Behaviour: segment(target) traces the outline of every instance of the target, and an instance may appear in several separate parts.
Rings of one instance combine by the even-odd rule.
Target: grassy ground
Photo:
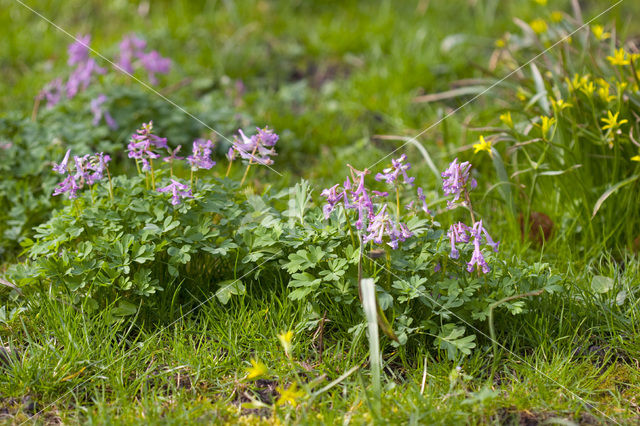
[[[518,228],[508,227],[495,212],[495,227],[503,225],[504,252],[532,260],[549,260],[571,285],[569,293],[534,300],[529,311],[517,317],[496,317],[499,359],[495,360],[487,326],[478,331],[484,336],[472,356],[454,362],[418,342],[398,349],[383,339],[384,389],[380,400],[371,390],[365,329],[348,332],[341,324],[313,322],[305,308],[287,299],[286,283],[277,283],[275,293],[251,287],[247,296],[223,306],[213,300],[189,313],[204,297],[193,294],[191,302],[178,306],[167,300],[167,318],[160,324],[139,318],[131,321],[115,320],[109,310],[90,317],[56,300],[45,300],[28,316],[5,316],[0,326],[1,343],[14,349],[0,376],[0,420],[7,422],[124,423],[245,422],[358,423],[373,421],[420,424],[636,423],[640,420],[638,296],[640,265],[636,256],[616,264],[605,253],[596,257],[576,256],[570,244],[557,238],[542,250],[520,239]],[[571,12],[570,1],[559,1],[546,8],[530,0],[448,2],[423,0],[412,2],[276,2],[260,1],[152,2],[42,1],[28,4],[72,34],[91,32],[95,50],[111,55],[121,35],[134,31],[146,37],[152,46],[174,61],[174,69],[159,90],[214,128],[229,134],[241,122],[268,124],[282,133],[276,168],[285,174],[280,183],[292,183],[301,175],[320,188],[344,170],[345,162],[365,167],[401,144],[374,135],[414,136],[464,101],[456,98],[442,103],[416,104],[412,100],[420,94],[444,91],[459,79],[496,78],[485,68],[495,39],[515,29],[514,16],[528,21],[553,9]],[[29,115],[38,90],[64,68],[68,38],[13,0],[0,0],[1,52],[0,111],[19,110]],[[468,128],[471,120],[490,121],[496,113],[490,93],[421,137],[439,168],[446,164],[454,151],[476,139]],[[639,7],[628,0],[599,21],[616,23],[622,34],[633,36],[639,25],[632,18]],[[309,386],[298,406],[269,408],[281,392],[300,376]],[[601,296],[590,291],[593,275],[617,276],[615,290]],[[436,181],[413,147],[408,150],[419,178],[435,189]],[[251,358],[261,359],[269,368],[269,374],[257,381],[246,378]],[[286,330],[295,330],[293,357],[287,358],[276,336]],[[336,304],[336,317],[356,323],[361,314]],[[583,12],[592,16],[612,3],[592,0]],[[623,289],[633,302],[622,306],[615,299]],[[244,84],[244,94],[236,93],[236,80]]]

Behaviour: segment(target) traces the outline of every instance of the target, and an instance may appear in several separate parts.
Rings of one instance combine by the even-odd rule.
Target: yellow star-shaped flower
[[[591,27],[592,32],[596,39],[602,41],[606,40],[606,39],[610,38],[611,34],[608,32],[604,32],[604,27],[601,25],[596,24]]]
[[[502,122],[503,123],[507,126],[511,128],[515,127],[514,126],[512,118],[510,113],[509,111],[505,113],[500,115],[499,117]]]
[[[637,156],[631,157],[631,161],[633,161],[640,162],[640,155],[635,155]]]
[[[617,66],[615,65],[622,66],[629,65],[630,61],[627,57],[627,55],[623,48],[622,48],[615,50],[615,51],[613,56],[608,56],[607,59],[612,65]]]
[[[279,399],[277,400],[276,405],[281,406],[281,405],[290,404],[294,407],[297,406],[297,400],[301,398],[305,395],[304,391],[297,389],[297,385],[294,381],[287,390],[282,386],[278,386],[276,389],[280,395]]]
[[[491,145],[492,147],[492,142],[490,141],[486,141],[483,136],[480,136],[479,143],[474,144],[473,146],[474,150],[474,154],[483,151],[487,151],[491,158],[493,155],[492,150]]]
[[[267,374],[268,370],[267,366],[262,362],[253,358],[250,361],[252,366],[247,369],[247,379],[254,379],[263,376]]]
[[[619,112],[615,113],[617,114],[612,114],[611,111],[607,111],[607,114],[609,116],[600,120],[606,124],[606,125],[602,127],[602,130],[606,130],[610,129],[614,131],[622,125],[628,122],[629,121],[625,119],[618,121]]]
[[[546,139],[553,125],[555,124],[556,120],[554,117],[542,116],[541,117],[541,123],[542,137]]]
[[[289,357],[290,353],[292,345],[292,340],[294,336],[294,333],[290,330],[286,332],[278,335],[278,337],[285,351],[285,354]]]
[[[537,34],[541,34],[545,33],[548,29],[548,26],[546,22],[542,19],[536,19],[532,21],[529,24],[532,30]]]
[[[552,22],[558,23],[563,21],[564,17],[563,12],[559,11],[553,11],[550,16]]]

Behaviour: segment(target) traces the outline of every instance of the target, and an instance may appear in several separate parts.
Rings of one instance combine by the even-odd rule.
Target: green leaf
[[[129,316],[134,314],[137,312],[138,306],[130,302],[123,300],[121,300],[116,308],[112,312],[113,315],[119,317]]]
[[[615,192],[622,187],[633,182],[638,179],[640,175],[635,175],[617,183],[602,194],[596,203],[593,210],[592,217],[594,217],[599,210],[604,201]]]
[[[232,295],[241,295],[246,293],[246,289],[242,281],[234,279],[235,280],[229,280],[223,281],[218,284],[220,287],[215,295],[222,304],[226,305],[230,299]]]
[[[608,292],[612,289],[614,285],[614,281],[612,278],[600,275],[595,275],[592,279],[591,284],[591,288],[594,292],[602,294]]]

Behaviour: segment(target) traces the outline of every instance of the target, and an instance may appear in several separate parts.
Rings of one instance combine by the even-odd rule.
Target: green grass
[[[622,260],[602,253],[603,247],[577,248],[560,236],[541,248],[521,240],[517,224],[505,221],[495,192],[488,196],[487,209],[503,243],[503,254],[550,262],[570,284],[570,292],[533,300],[527,313],[518,317],[497,316],[496,326],[501,358],[494,360],[486,326],[472,356],[453,363],[433,348],[416,342],[397,349],[383,338],[383,392],[378,396],[372,391],[365,329],[349,330],[344,324],[364,323],[363,312],[335,305],[335,321],[318,331],[318,318],[287,298],[286,283],[275,283],[275,293],[252,287],[247,295],[224,306],[213,300],[190,312],[203,298],[199,294],[183,305],[172,304],[172,294],[166,294],[167,317],[115,320],[109,309],[90,316],[56,300],[17,301],[33,306],[28,315],[19,315],[0,323],[0,341],[15,352],[10,363],[0,367],[0,420],[7,422],[121,423],[260,422],[340,423],[346,420],[358,424],[375,421],[374,400],[379,399],[381,422],[423,424],[514,424],[541,421],[632,423],[638,421],[640,334],[638,330],[640,267],[636,253]],[[213,127],[229,131],[241,125],[269,125],[283,134],[276,169],[286,172],[282,183],[306,177],[319,189],[343,174],[345,162],[360,167],[373,163],[401,143],[373,138],[380,134],[412,137],[464,102],[465,98],[430,104],[413,103],[416,95],[447,90],[456,79],[500,78],[485,71],[493,40],[516,28],[513,16],[529,21],[546,10],[533,1],[405,2],[166,1],[151,2],[149,12],[123,1],[40,1],[31,5],[71,33],[92,32],[94,48],[112,57],[121,35],[134,31],[146,37],[151,45],[174,61],[175,68],[159,90]],[[12,0],[0,0],[1,50],[0,116],[15,109],[29,116],[38,90],[65,69],[67,37]],[[496,123],[500,104],[488,94],[419,138],[441,168],[458,149],[478,137],[468,123]],[[297,408],[249,408],[251,398],[271,405],[278,397],[275,387],[318,378],[316,391],[356,367],[356,371],[313,399],[303,397]],[[638,5],[627,1],[600,22],[616,21],[623,36],[636,34]],[[419,179],[430,189],[438,183],[414,148],[407,149]],[[258,382],[245,379],[250,358],[258,358],[269,367],[269,375]],[[295,330],[293,361],[287,360],[276,335],[288,329]],[[614,288],[600,295],[590,289],[595,274],[614,278]],[[609,6],[609,1],[592,1],[584,15],[592,15]],[[234,80],[242,80],[247,90],[243,97],[233,96]],[[14,304],[3,287],[0,299],[10,309]],[[558,1],[551,8],[570,11],[569,1]],[[460,42],[447,51],[442,45],[456,40]],[[229,120],[227,110],[241,117]]]

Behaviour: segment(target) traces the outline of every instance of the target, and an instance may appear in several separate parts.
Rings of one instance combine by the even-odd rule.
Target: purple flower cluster
[[[158,192],[168,192],[172,194],[171,200],[171,204],[175,206],[181,203],[181,199],[188,198],[193,198],[192,193],[187,184],[183,184],[178,181],[174,179],[171,179],[171,183],[164,187],[157,189]]]
[[[236,136],[227,154],[227,158],[232,162],[235,158],[238,153],[241,158],[249,160],[250,164],[257,164],[268,165],[273,164],[273,160],[269,157],[277,155],[274,148],[280,137],[272,130],[267,127],[263,129],[257,128],[257,133],[249,138],[244,134],[242,130],[239,130],[240,139]]]
[[[104,116],[105,121],[109,127],[114,130],[118,127],[116,122],[108,111],[102,106],[107,100],[106,95],[100,94],[95,98],[91,100],[90,105],[91,110],[93,114],[93,125],[97,126]]]
[[[210,169],[217,163],[211,159],[212,151],[214,144],[211,140],[197,139],[193,143],[192,155],[187,157],[187,162],[190,164],[193,171],[197,171],[199,169]]]
[[[128,35],[120,42],[120,52],[118,60],[118,66],[128,73],[133,73],[135,68],[142,67],[147,71],[149,78],[152,84],[157,84],[158,81],[155,75],[156,73],[165,74],[169,72],[171,67],[171,60],[162,56],[156,51],[144,52],[147,46],[146,41],[134,35]]]
[[[91,39],[91,35],[78,35],[76,39],[68,48],[69,59],[68,60],[68,65],[75,66],[65,84],[60,78],[54,80],[47,84],[39,94],[37,99],[46,99],[48,108],[52,107],[61,101],[64,95],[70,100],[77,95],[81,90],[85,90],[90,84],[94,74],[105,74],[106,70],[98,65],[96,61],[89,56],[89,46]]]
[[[383,236],[387,235],[390,240],[387,244],[394,249],[398,249],[398,243],[404,241],[413,235],[406,225],[400,222],[394,222],[386,211],[388,205],[384,204],[377,214],[371,219],[367,230],[368,234],[363,237],[363,244],[372,241],[377,244],[383,244]]]
[[[460,255],[458,250],[455,244],[462,243],[469,243],[472,239],[474,250],[471,259],[467,264],[467,271],[470,272],[477,268],[484,273],[488,273],[491,269],[486,262],[482,253],[481,248],[483,241],[496,252],[498,251],[499,242],[494,242],[480,220],[470,227],[461,222],[451,225],[447,234],[448,238],[450,239],[451,249],[450,257],[453,259],[458,259]]]
[[[66,84],[66,96],[71,100],[81,90],[86,90],[90,84],[94,74],[105,74],[106,70],[98,65],[94,59],[89,57],[89,45],[92,37],[89,34],[84,36],[78,36],[76,40],[68,47],[69,56],[68,65],[75,65],[75,69],[72,71]]]
[[[454,208],[461,196],[477,187],[477,183],[475,179],[470,177],[471,164],[468,162],[458,163],[457,157],[441,175],[443,179],[443,190],[446,195],[453,195],[453,200],[448,200],[448,208]],[[463,206],[466,202],[463,198],[462,202]]]
[[[141,128],[137,130],[135,134],[133,134],[128,145],[128,157],[133,158],[142,162],[142,170],[147,171],[151,170],[150,160],[157,158],[159,158],[159,155],[153,151],[153,148],[163,148],[168,149],[167,140],[166,138],[161,138],[151,133],[153,126],[153,122],[151,121],[148,123],[144,123]]]
[[[434,215],[432,211],[428,209],[428,206],[426,202],[426,196],[424,193],[423,188],[419,187],[417,189],[417,201],[421,204],[420,209],[425,213],[430,215]],[[416,200],[412,200],[406,207],[407,210],[414,210],[414,205],[416,204]]]
[[[388,197],[388,193],[370,190],[365,186],[365,177],[368,171],[361,171],[351,168],[353,184],[348,176],[341,191],[338,184],[322,191],[321,195],[327,199],[327,203],[323,208],[325,219],[328,219],[332,211],[341,203],[345,209],[356,210],[358,214],[358,218],[354,225],[359,230],[366,230],[367,234],[363,238],[364,243],[371,241],[377,244],[382,244],[385,236],[389,238],[388,245],[394,249],[398,248],[398,243],[404,241],[412,235],[407,226],[398,220],[394,221],[387,212],[387,206],[385,202],[377,211],[372,199]]]
[[[468,226],[462,222],[454,223],[449,229],[447,235],[450,241],[451,249],[450,258],[457,259],[461,256],[455,244],[472,242],[474,249],[471,259],[467,264],[467,272],[473,272],[475,268],[483,273],[487,273],[491,270],[484,258],[481,249],[482,242],[491,247],[496,253],[498,250],[499,242],[495,242],[484,227],[482,220],[476,222],[472,216],[473,226]],[[469,200],[469,192],[477,187],[477,182],[469,176],[471,167],[469,162],[458,163],[457,157],[442,174],[443,180],[443,189],[446,195],[454,195],[453,200],[448,201],[448,208],[454,208],[457,202],[467,206]],[[467,207],[471,208],[470,204]]]
[[[384,181],[388,184],[395,185],[396,181],[401,174],[403,177],[403,183],[412,186],[414,181],[415,181],[415,177],[409,177],[406,171],[411,169],[411,163],[405,163],[406,159],[406,155],[402,154],[398,159],[392,159],[392,166],[383,170],[383,173],[378,173],[375,177],[376,181]]]
[[[87,155],[81,157],[75,156],[73,157],[75,169],[74,171],[69,164],[70,150],[68,150],[60,164],[53,163],[53,171],[59,174],[66,175],[64,180],[56,186],[52,196],[56,196],[64,193],[68,193],[68,198],[73,199],[77,198],[77,192],[86,185],[91,186],[103,178],[111,157],[102,153],[98,153],[91,156]]]

